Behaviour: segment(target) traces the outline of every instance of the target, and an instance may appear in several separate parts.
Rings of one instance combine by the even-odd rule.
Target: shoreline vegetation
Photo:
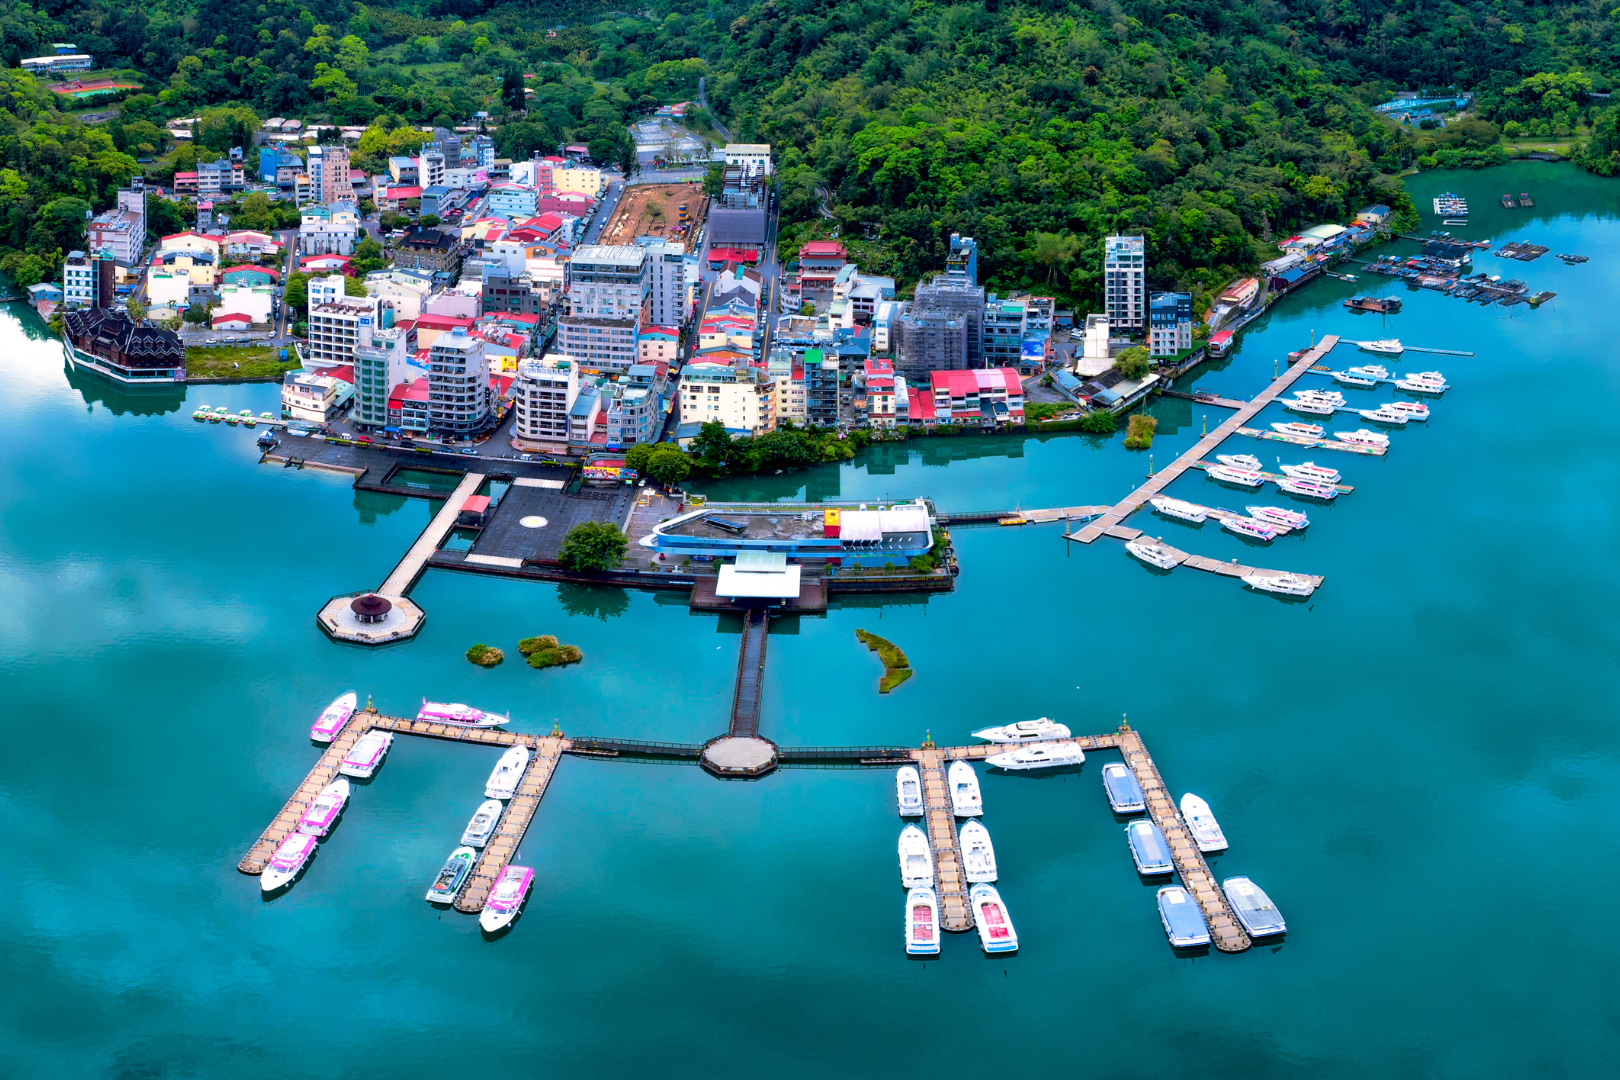
[[[914,673],[904,652],[887,640],[863,629],[856,629],[856,636],[869,650],[877,653],[884,666],[884,672],[879,682],[878,689],[879,694],[886,694],[911,678]]]

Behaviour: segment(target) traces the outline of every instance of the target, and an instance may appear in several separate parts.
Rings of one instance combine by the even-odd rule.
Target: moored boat
[[[1272,542],[1278,535],[1276,526],[1266,522],[1247,517],[1230,516],[1222,519],[1222,528],[1235,534],[1265,542]]]
[[[460,846],[453,851],[442,866],[432,885],[426,894],[426,898],[430,903],[448,904],[453,902],[470,873],[477,856],[476,852],[470,847]]]
[[[969,891],[970,904],[981,941],[981,948],[988,954],[1006,953],[1016,951],[1018,947],[1018,939],[1009,914],[995,886],[988,883],[975,883]]]
[[[506,800],[512,798],[521,779],[529,764],[530,752],[526,746],[514,746],[503,752],[486,783],[485,794],[487,798]]]
[[[1362,350],[1376,354],[1399,356],[1404,352],[1404,347],[1398,339],[1391,338],[1360,342],[1359,346]]]
[[[424,698],[417,719],[423,721],[444,723],[467,727],[494,727],[504,725],[510,722],[510,717],[483,711],[461,703],[449,703],[429,702]]]
[[[532,886],[535,874],[532,868],[510,865],[504,868],[490,892],[480,916],[480,926],[486,933],[495,933],[507,927],[520,913]]]
[[[1339,493],[1335,486],[1317,481],[1295,478],[1286,478],[1278,483],[1279,490],[1288,494],[1331,501],[1336,498]]]
[[[1342,392],[1310,388],[1295,390],[1295,397],[1326,402],[1340,407],[1346,403]]]
[[[1042,717],[1035,720],[1019,721],[1011,724],[983,729],[973,732],[973,737],[992,743],[1020,743],[1070,738],[1071,731],[1066,725]]]
[[[1200,524],[1207,520],[1207,509],[1199,505],[1177,499],[1162,496],[1150,499],[1149,503],[1155,511],[1165,515]]]
[[[1360,366],[1353,366],[1347,369],[1347,373],[1354,376],[1376,380],[1383,380],[1389,377],[1389,370],[1382,365],[1364,365]]]
[[[1222,454],[1216,456],[1216,460],[1220,463],[1231,467],[1251,471],[1258,471],[1263,469],[1263,464],[1258,458],[1250,454]]]
[[[240,425],[251,428],[257,427],[257,420],[249,410],[241,410],[238,414]]]
[[[1439,371],[1429,372],[1409,373],[1394,383],[1398,389],[1416,393],[1443,394],[1450,386]]]
[[[932,886],[934,882],[934,862],[928,838],[916,824],[908,824],[901,831],[898,842],[898,854],[902,885],[908,888],[919,886]]]
[[[347,779],[340,776],[324,788],[310,803],[302,815],[297,828],[299,832],[316,837],[325,837],[343,810],[350,795],[350,785]]]
[[[1359,410],[1359,414],[1366,420],[1371,422],[1399,426],[1404,426],[1410,418],[1403,412],[1391,408],[1386,404],[1374,409]]]
[[[898,769],[896,775],[896,788],[898,813],[903,817],[912,817],[921,816],[924,811],[924,800],[922,795],[920,774],[914,766],[906,765]]]
[[[1376,379],[1354,373],[1350,371],[1334,371],[1331,375],[1335,380],[1343,384],[1363,388],[1375,388],[1378,384]]]
[[[1064,740],[1016,747],[1008,752],[985,757],[986,764],[992,767],[1015,771],[1082,764],[1084,760],[1084,752],[1078,743],[1070,740]]]
[[[1323,483],[1337,484],[1341,478],[1339,470],[1317,465],[1313,462],[1308,461],[1297,465],[1279,465],[1280,471],[1290,477],[1311,480]]]
[[[1204,917],[1198,906],[1186,889],[1178,885],[1170,885],[1158,889],[1157,901],[1163,927],[1172,946],[1180,948],[1193,948],[1208,945],[1211,939]]]
[[[1162,832],[1156,824],[1150,821],[1140,820],[1128,823],[1125,829],[1132,858],[1139,873],[1144,876],[1153,876],[1172,873],[1174,866],[1169,847]]]
[[[1263,481],[1263,477],[1259,471],[1234,469],[1228,466],[1214,465],[1206,468],[1206,474],[1212,479],[1222,482],[1249,487],[1258,487]]]
[[[1200,851],[1207,854],[1227,850],[1228,844],[1223,832],[1205,800],[1191,793],[1185,793],[1180,802],[1180,811]]]
[[[1321,426],[1299,422],[1275,422],[1270,425],[1273,431],[1286,436],[1316,438],[1321,438],[1324,430]]]
[[[1367,429],[1357,429],[1353,431],[1341,431],[1335,432],[1335,436],[1340,441],[1354,445],[1388,447],[1390,441],[1388,435]]]
[[[1303,529],[1309,525],[1309,517],[1304,513],[1271,506],[1247,506],[1246,510],[1252,518],[1294,530]]]
[[[1102,777],[1106,794],[1112,810],[1118,814],[1131,814],[1145,811],[1145,796],[1133,772],[1125,764],[1114,762],[1103,766]]]
[[[309,737],[315,742],[329,744],[339,731],[349,722],[357,708],[357,694],[353,691],[348,691],[337,698],[322,711],[312,726]]]
[[[259,435],[256,441],[258,446],[265,449],[271,448],[277,445],[279,441],[276,436],[273,430],[267,429]]]
[[[1286,923],[1279,911],[1265,892],[1248,878],[1240,876],[1227,879],[1222,884],[1223,890],[1236,916],[1252,938],[1271,936],[1286,932]]]
[[[283,840],[272,855],[261,876],[261,887],[263,892],[270,893],[288,885],[298,876],[318,846],[318,840],[315,836],[301,832],[294,832]]]
[[[461,844],[481,849],[485,846],[493,833],[504,810],[504,806],[499,799],[489,798],[480,804],[465,829],[461,838]]]
[[[362,779],[370,778],[383,761],[393,741],[393,734],[389,732],[370,730],[360,737],[350,749],[339,766],[339,772],[346,776]]]
[[[1282,402],[1284,408],[1291,411],[1312,415],[1332,416],[1338,409],[1330,402],[1320,399],[1295,396],[1297,397]]]
[[[1139,540],[1126,542],[1125,547],[1128,553],[1139,560],[1160,569],[1169,570],[1179,565],[1180,557],[1158,543]]]
[[[940,952],[940,938],[937,897],[933,888],[926,886],[917,886],[909,890],[906,900],[906,953],[913,955],[932,955]]]
[[[963,824],[959,832],[959,843],[961,850],[965,877],[969,883],[997,881],[997,871],[995,855],[989,832],[979,821],[971,820]]]
[[[1243,578],[1246,585],[1257,590],[1276,594],[1308,597],[1313,594],[1315,586],[1311,580],[1303,575],[1288,573],[1267,574],[1259,573],[1249,575]]]
[[[1430,408],[1422,402],[1394,401],[1385,406],[1385,407],[1405,414],[1412,421],[1426,421],[1430,415]]]
[[[947,772],[947,777],[954,816],[962,817],[974,817],[982,815],[983,809],[982,795],[976,773],[966,761],[958,759],[952,762]]]

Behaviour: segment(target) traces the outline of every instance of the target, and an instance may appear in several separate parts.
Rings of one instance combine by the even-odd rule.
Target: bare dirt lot
[[[636,236],[655,236],[683,242],[700,223],[706,211],[707,203],[699,183],[637,185],[626,188],[613,216],[607,224],[598,241],[603,244],[632,244]],[[679,219],[679,208],[684,205],[691,218],[685,225]]]

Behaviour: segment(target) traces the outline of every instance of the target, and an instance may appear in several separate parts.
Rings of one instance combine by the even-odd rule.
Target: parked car
[[[464,456],[470,456],[475,457],[479,456],[477,450],[472,448],[464,448],[458,452]]]

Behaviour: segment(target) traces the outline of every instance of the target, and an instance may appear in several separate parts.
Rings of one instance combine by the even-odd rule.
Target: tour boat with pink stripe
[[[423,703],[416,719],[421,721],[436,722],[468,727],[495,727],[509,723],[511,717],[486,712],[461,703],[446,703],[430,702],[423,698]]]
[[[522,909],[531,888],[535,876],[532,868],[509,865],[504,868],[491,891],[480,916],[480,926],[485,932],[493,933],[505,928],[515,919]]]
[[[324,788],[308,806],[301,817],[298,827],[298,832],[317,837],[325,837],[342,812],[350,795],[350,785],[346,778],[340,777]]]
[[[970,904],[981,941],[982,949],[988,954],[1015,952],[1018,947],[1017,935],[1005,906],[995,886],[987,883],[976,883],[970,890]]]
[[[936,892],[928,886],[918,886],[909,890],[906,900],[906,952],[911,955],[931,955],[940,953],[940,938],[938,920],[938,906]]]
[[[275,891],[291,883],[304,867],[318,845],[317,837],[301,832],[293,832],[278,846],[261,876],[261,889],[267,893]]]

